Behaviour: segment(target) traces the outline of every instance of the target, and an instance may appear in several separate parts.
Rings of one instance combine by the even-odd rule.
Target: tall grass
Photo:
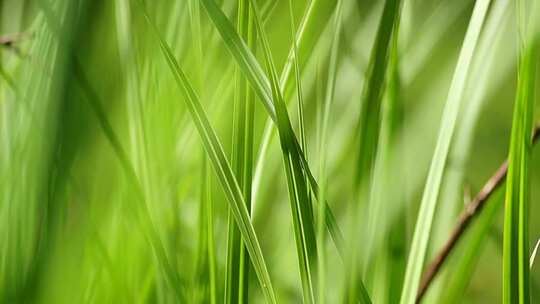
[[[470,65],[478,39],[489,5],[491,1],[477,1],[471,18],[452,80],[443,114],[438,138],[423,194],[408,261],[403,290],[400,302],[404,304],[414,302],[420,279],[421,272],[426,253],[427,245],[444,169],[461,102],[468,75]]]
[[[527,26],[527,11],[528,3],[519,1],[517,10],[519,27],[519,46],[518,85],[513,117],[511,140],[510,139],[508,173],[505,202],[503,269],[503,303],[530,303],[529,244],[529,193],[530,181],[529,164],[531,156],[532,125],[534,106],[536,63],[534,59],[538,57],[538,47],[537,20],[536,3],[532,3],[532,23]]]
[[[508,1],[316,0],[186,0],[164,1],[126,0],[0,0],[0,303],[535,303],[540,294],[537,260],[538,234],[538,155],[534,145],[539,137],[536,101],[540,6],[533,0]]]

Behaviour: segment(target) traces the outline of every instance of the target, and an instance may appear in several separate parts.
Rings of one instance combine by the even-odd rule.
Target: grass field
[[[535,0],[372,0],[0,0],[0,303],[487,303],[524,304],[540,302],[540,265],[535,261],[540,235],[540,147],[535,147],[540,131],[537,70],[540,57],[540,4]]]

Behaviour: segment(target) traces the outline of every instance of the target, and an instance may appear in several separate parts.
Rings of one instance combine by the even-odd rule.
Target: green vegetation
[[[540,58],[540,5],[534,0],[419,1],[405,0],[358,1],[350,0],[0,0],[0,303],[536,303],[540,298],[540,274],[537,254],[540,235],[540,149],[534,147],[540,136],[537,94],[540,81],[536,75]]]

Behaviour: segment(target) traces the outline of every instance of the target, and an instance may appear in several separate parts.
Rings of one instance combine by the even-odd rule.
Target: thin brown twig
[[[478,216],[485,205],[486,201],[490,198],[494,191],[500,187],[506,177],[508,167],[508,163],[506,160],[493,175],[488,180],[481,190],[472,201],[467,204],[458,219],[457,225],[452,232],[449,238],[429,265],[424,273],[422,281],[419,290],[417,294],[416,303],[420,303],[420,302],[431,284],[450,254],[452,250],[471,223]],[[540,136],[540,124],[535,127],[533,134],[532,142],[534,145]]]

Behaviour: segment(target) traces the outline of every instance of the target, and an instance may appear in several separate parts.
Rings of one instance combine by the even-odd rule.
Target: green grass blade
[[[236,60],[238,65],[252,85],[252,87],[262,102],[272,120],[277,124],[276,112],[274,107],[271,88],[267,77],[253,55],[245,44],[238,35],[230,22],[225,15],[213,0],[201,0],[207,12],[215,26],[221,35],[230,52]],[[318,200],[319,188],[295,135],[291,128],[287,132],[291,138],[293,146],[291,152],[295,150],[301,163],[310,184],[311,189]],[[336,246],[342,255],[343,252],[343,237],[332,212],[325,201],[327,205],[326,224]]]
[[[317,87],[319,88],[318,97],[321,100],[320,105],[318,124],[319,144],[319,166],[320,186],[319,199],[326,202],[327,182],[326,170],[328,135],[328,128],[330,117],[330,110],[332,102],[335,96],[335,89],[338,66],[337,62],[340,43],[340,34],[342,27],[342,1],[338,0],[334,20],[334,28],[331,46],[327,85],[326,85],[324,98],[322,91],[322,80],[320,76],[319,68],[317,68]],[[318,301],[321,303],[326,303],[326,252],[325,254],[326,232],[325,226],[326,218],[326,204],[318,204],[317,221],[318,266]]]
[[[360,230],[360,220],[361,205],[369,201],[371,183],[370,179],[373,174],[373,166],[377,152],[379,137],[382,98],[392,42],[391,36],[399,21],[401,6],[401,0],[387,0],[384,5],[382,16],[378,26],[375,43],[372,49],[370,57],[370,65],[366,72],[366,79],[362,93],[362,103],[357,132],[359,139],[357,150],[358,157],[356,166],[355,185],[359,200],[350,207],[350,237],[352,238],[362,234]],[[353,238],[351,244],[347,263],[345,297],[345,301],[349,303],[356,301],[358,294],[364,287],[358,288],[361,268],[358,264],[360,248],[365,242],[359,242],[358,238]]]
[[[300,59],[298,53],[298,44],[296,38],[295,40],[296,26],[294,20],[294,16],[292,0],[289,0],[289,17],[291,26],[291,30],[293,39],[292,45],[293,55],[293,62],[295,78],[297,99],[298,105],[298,118],[300,142],[301,147],[304,152],[307,160],[307,145],[305,133],[304,111],[303,106],[304,101],[302,89],[301,78],[301,73],[299,63]]]
[[[489,0],[481,0],[476,2],[461,50],[447,98],[435,150],[426,182],[410,250],[400,303],[405,304],[414,303],[425,258],[433,218],[441,184],[444,169],[448,155],[451,141],[455,126],[468,74],[471,61],[490,2]]]
[[[308,189],[300,161],[292,139],[292,126],[287,113],[287,109],[282,95],[277,74],[270,49],[268,40],[260,19],[257,6],[255,2],[250,0],[257,30],[262,46],[266,66],[269,74],[273,100],[276,111],[276,117],[288,184],[289,196],[294,227],[297,251],[304,302],[311,303],[315,303],[314,294],[314,290],[312,280],[312,258],[316,258],[316,241],[312,210],[308,197]]]
[[[497,52],[501,50],[502,32],[508,23],[510,1],[498,1],[491,6],[488,17],[485,23],[471,69],[470,80],[465,97],[466,102],[460,111],[462,114],[459,120],[449,156],[452,162],[444,176],[439,205],[435,215],[434,224],[432,231],[430,249],[428,256],[435,254],[434,250],[438,250],[442,247],[455,223],[456,218],[463,205],[463,189],[465,182],[466,170],[472,150],[471,147],[474,143],[476,127],[481,113],[487,106],[488,99],[487,97],[488,89],[495,88],[503,85],[512,61],[502,63],[496,61]],[[425,302],[432,302],[440,298],[442,294],[448,295],[448,283],[458,281],[456,273],[442,272],[439,278],[435,280],[426,295]],[[469,272],[457,272],[461,275],[469,275]],[[462,280],[468,282],[468,278],[463,276]],[[493,75],[490,77],[483,77],[483,75]],[[497,68],[497,73],[492,72]]]
[[[538,249],[540,246],[540,238],[536,243],[530,257],[529,262],[529,268],[532,269],[536,258]]]
[[[185,100],[208,155],[229,203],[230,208],[239,228],[248,251],[255,271],[266,299],[270,303],[276,303],[276,299],[261,249],[253,227],[249,219],[249,214],[240,188],[219,141],[197,96],[187,77],[179,65],[166,42],[163,39],[148,15],[144,7],[141,5],[144,15],[159,41],[160,47],[169,67],[175,78],[177,84],[185,96]]]
[[[323,32],[325,24],[329,21],[336,3],[335,0],[324,1],[316,0],[310,2],[294,36],[296,40],[297,51],[300,70],[302,68],[313,53],[312,51]],[[253,185],[254,204],[256,203],[259,192],[261,177],[263,172],[269,146],[274,134],[273,122],[273,118],[269,118],[266,122],[262,140],[260,145],[259,154],[256,164]],[[289,49],[289,54],[284,67],[280,76],[280,87],[284,90],[283,94],[286,102],[290,100],[290,96],[292,91],[292,80],[295,75],[292,72],[293,68],[294,50],[294,45]]]
[[[529,185],[530,181],[529,166],[531,155],[531,143],[532,123],[534,108],[534,98],[536,75],[536,63],[538,56],[538,37],[535,27],[530,33],[525,28],[526,19],[525,1],[518,1],[518,19],[520,35],[520,57],[518,69],[518,83],[516,100],[514,110],[508,160],[509,164],[506,187],[503,256],[503,303],[530,303],[529,252],[528,224],[529,212]],[[533,13],[533,17],[538,18],[539,14]]]
[[[236,85],[234,110],[232,166],[242,190],[247,204],[248,211],[251,211],[251,192],[252,170],[253,144],[253,128],[254,114],[252,90],[240,71],[235,71]],[[226,303],[247,303],[248,297],[248,286],[249,260],[238,229],[232,218],[233,217],[229,217],[229,226],[227,262],[227,275],[225,291],[225,299]],[[241,0],[238,4],[238,18],[237,27],[238,31],[251,50],[254,50],[255,38],[255,32],[249,3],[245,0]]]

